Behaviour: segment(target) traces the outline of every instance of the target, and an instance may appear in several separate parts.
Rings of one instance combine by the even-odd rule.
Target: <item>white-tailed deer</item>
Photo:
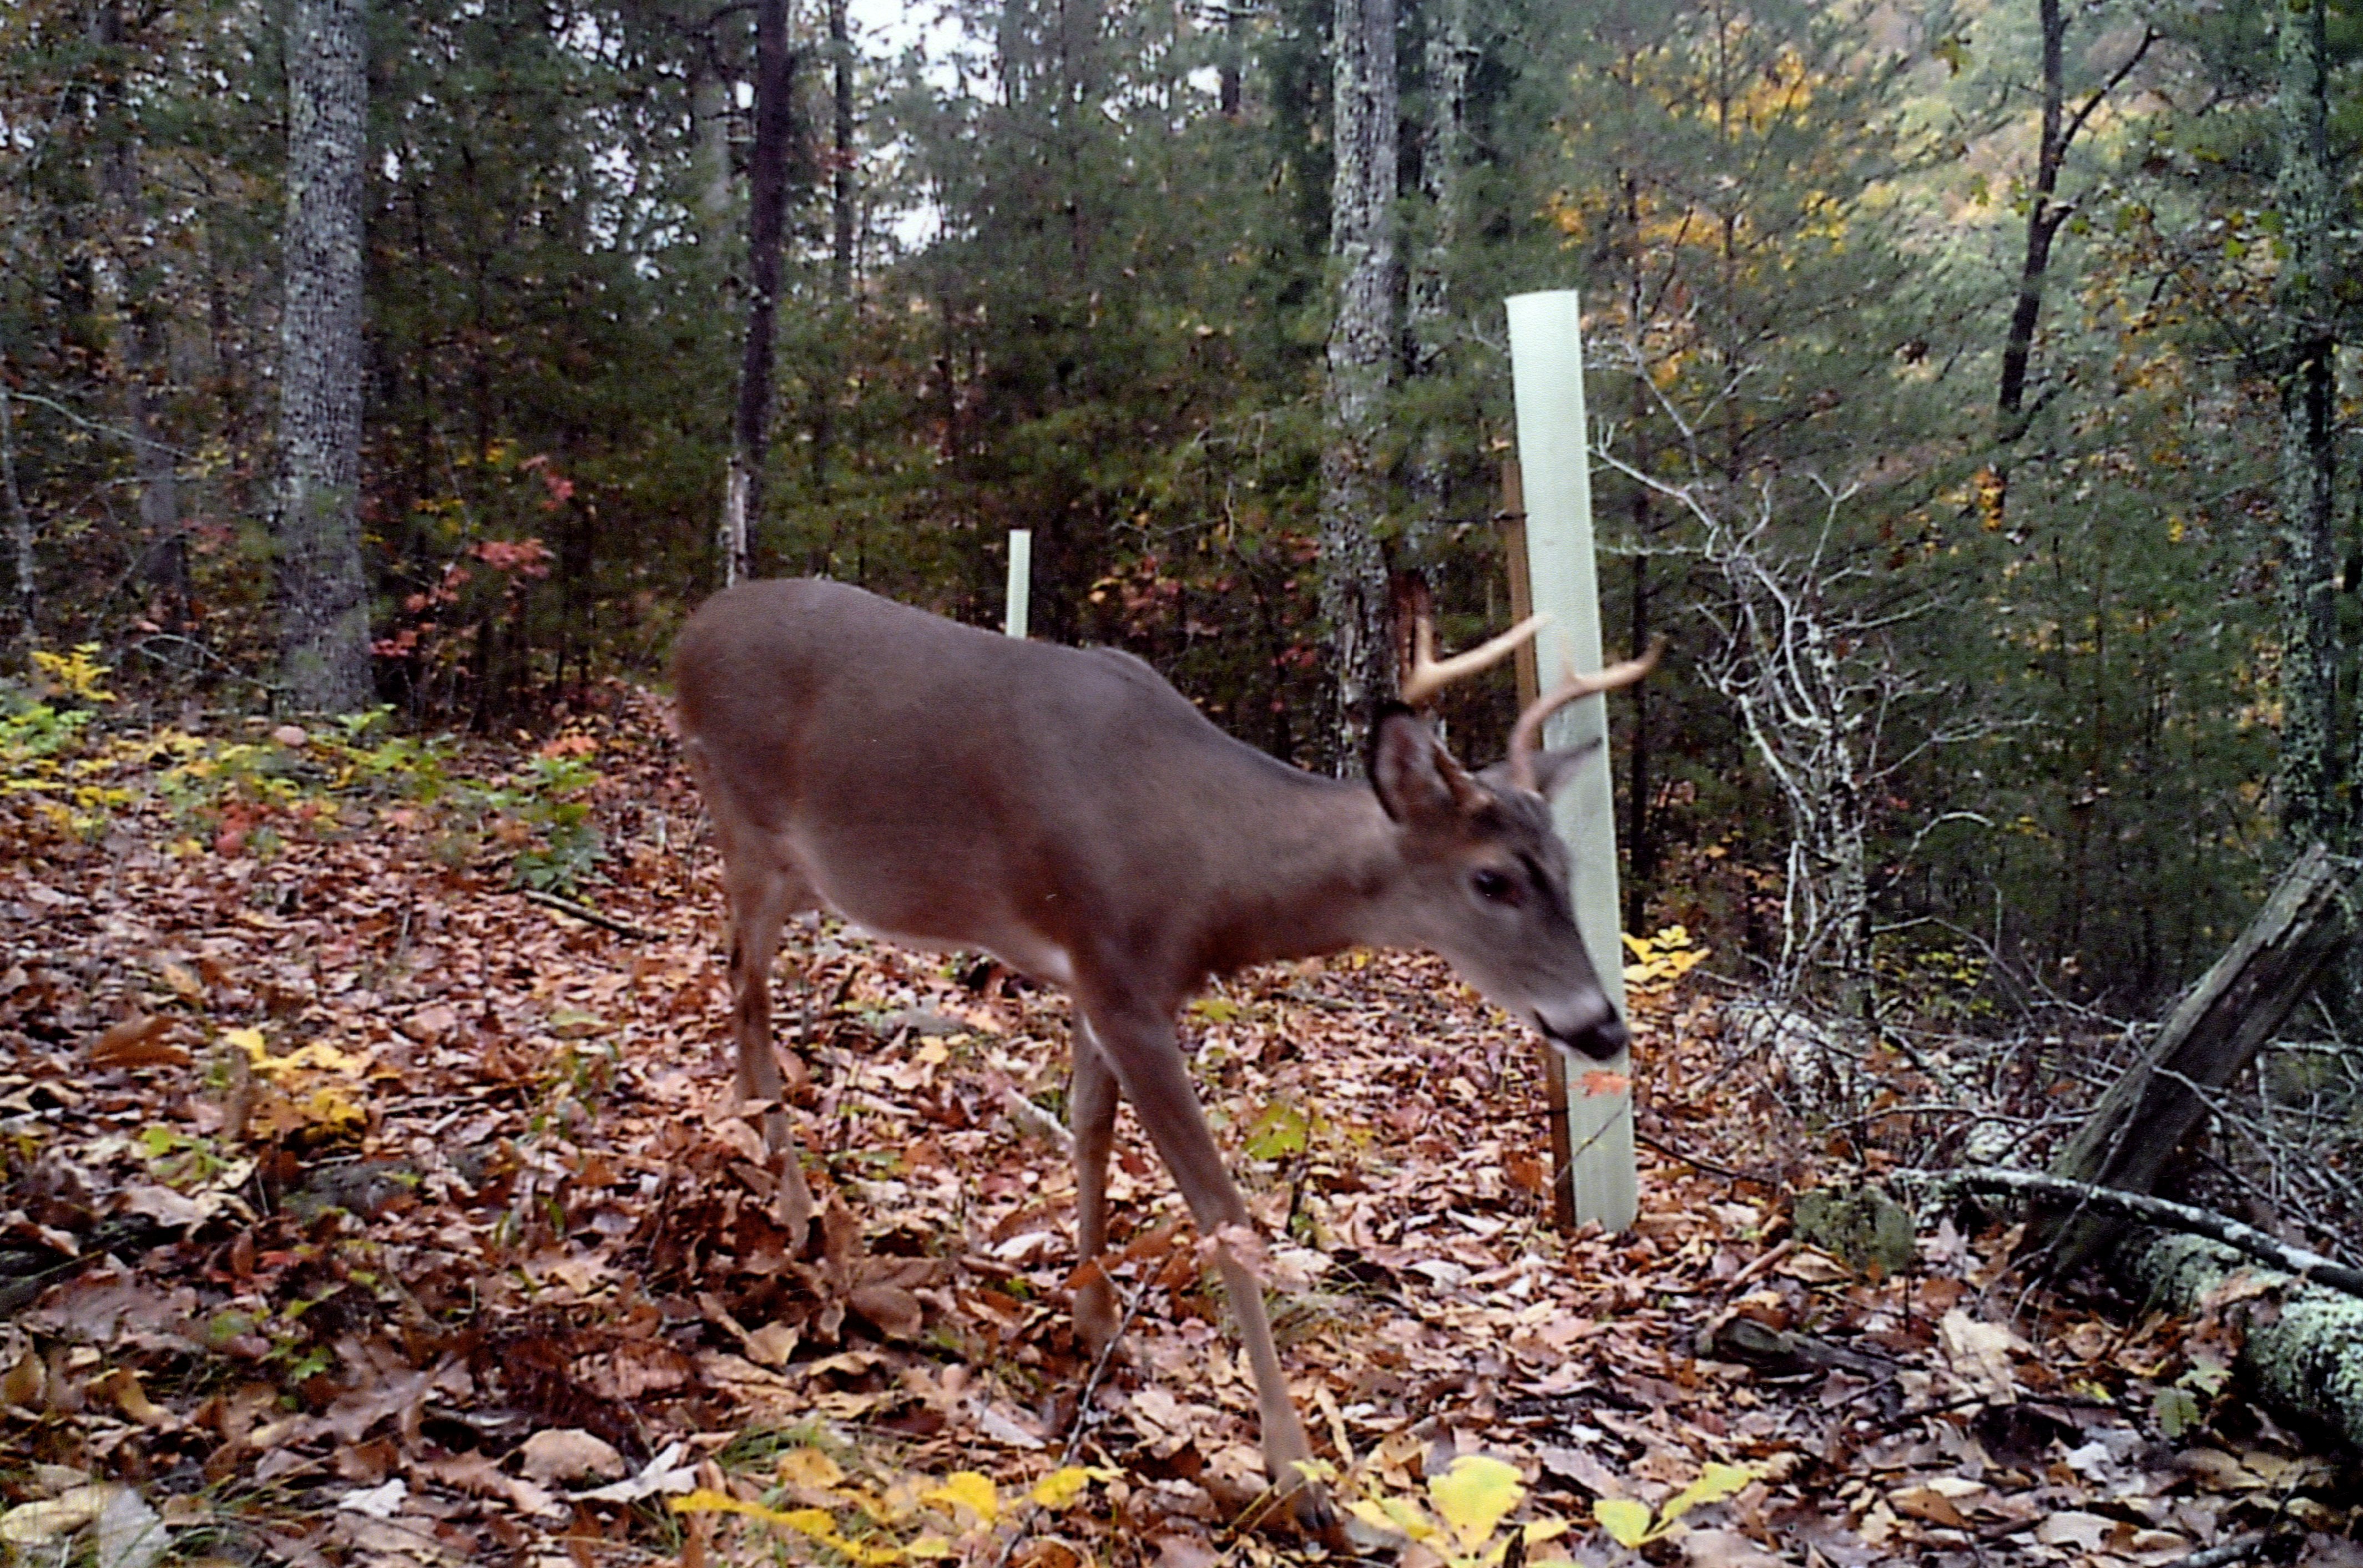
[[[835,582],[749,581],[713,598],[682,632],[674,664],[682,742],[725,856],[739,1083],[765,1111],[768,1146],[793,1150],[770,1023],[769,973],[785,917],[825,908],[875,933],[924,948],[980,950],[1071,994],[1076,1009],[1071,1109],[1078,1166],[1078,1250],[1092,1261],[1106,1242],[1105,1172],[1119,1091],[1133,1104],[1205,1236],[1251,1224],[1193,1093],[1174,1027],[1177,1010],[1215,973],[1360,945],[1419,947],[1442,953],[1477,989],[1562,1047],[1598,1059],[1626,1042],[1570,912],[1570,855],[1553,829],[1546,798],[1582,755],[1539,748],[1542,718],[1567,701],[1637,681],[1657,655],[1565,682],[1520,717],[1506,763],[1470,775],[1407,708],[1386,710],[1373,727],[1368,785],[1315,778],[1224,734],[1144,663],[1123,653],[1028,643],[962,626]],[[1311,1450],[1291,1401],[1253,1270],[1223,1245],[1223,1278],[1256,1375],[1268,1471],[1276,1487],[1294,1486]],[[1405,698],[1419,703],[1445,680],[1506,656],[1535,623],[1441,665],[1424,625]],[[1075,1318],[1087,1343],[1104,1349],[1119,1330],[1112,1291],[1103,1276],[1078,1289]],[[812,1201],[793,1153],[780,1161],[782,1204],[793,1227],[808,1223]],[[1298,1513],[1317,1528],[1330,1519],[1317,1488],[1306,1488]]]

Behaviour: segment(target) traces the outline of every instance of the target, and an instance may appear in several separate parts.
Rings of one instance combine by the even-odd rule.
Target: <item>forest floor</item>
[[[542,744],[438,749],[226,720],[116,737],[74,773],[77,806],[39,794],[0,826],[0,1558],[110,1562],[698,1562],[1262,1563],[1319,1555],[1280,1530],[1235,1529],[1263,1486],[1248,1375],[1177,1198],[1127,1115],[1115,1184],[1128,1350],[1077,1412],[1088,1367],[1068,1328],[1073,1181],[1054,1126],[1065,1077],[1067,1002],[999,973],[806,928],[777,981],[783,1035],[809,1027],[812,1083],[798,1111],[827,1220],[804,1257],[786,1256],[756,1134],[732,1103],[716,861],[653,698],[619,689]],[[1914,1267],[1869,1279],[1789,1235],[1791,1199],[1820,1179],[1861,1179],[1866,1142],[1802,1126],[1694,980],[1636,992],[1642,1215],[1629,1235],[1554,1233],[1534,1042],[1427,957],[1392,955],[1270,967],[1218,987],[1184,1019],[1204,1099],[1272,1247],[1285,1364],[1370,1558],[1420,1562],[2170,1563],[2265,1530],[2314,1563],[2357,1562],[2354,1471],[2307,1451],[2224,1387],[2225,1329],[2025,1288],[1999,1227],[1923,1231]],[[1702,1353],[1734,1318],[1807,1337],[1822,1359],[1767,1369]],[[511,889],[560,864],[623,933],[587,924]]]

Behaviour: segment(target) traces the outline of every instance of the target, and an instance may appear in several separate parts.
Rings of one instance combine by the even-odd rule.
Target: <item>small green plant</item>
[[[512,865],[512,875],[518,884],[545,891],[569,891],[605,855],[604,838],[593,822],[589,793],[600,778],[596,770],[577,756],[543,755],[536,756],[520,774],[512,811],[533,833],[533,841],[520,848]]]

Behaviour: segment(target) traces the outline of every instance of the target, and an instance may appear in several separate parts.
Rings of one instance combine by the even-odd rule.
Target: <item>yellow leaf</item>
[[[1592,1517],[1619,1544],[1628,1547],[1637,1547],[1656,1538],[1651,1527],[1652,1510],[1645,1504],[1628,1499],[1601,1498],[1592,1504]]]
[[[1044,1507],[1060,1509],[1070,1507],[1079,1499],[1092,1480],[1111,1480],[1118,1478],[1121,1473],[1104,1467],[1067,1466],[1053,1472],[1036,1484],[1030,1494],[1033,1500]]]
[[[1382,1529],[1391,1529],[1423,1543],[1442,1534],[1414,1502],[1390,1496],[1381,1498],[1376,1514],[1362,1514],[1359,1516]],[[1357,1505],[1357,1511],[1367,1505]]]
[[[1700,1479],[1684,1488],[1664,1505],[1661,1516],[1663,1521],[1670,1522],[1696,1507],[1721,1501],[1734,1496],[1757,1478],[1757,1471],[1749,1466],[1711,1463],[1705,1466]]]
[[[924,1501],[941,1502],[966,1508],[986,1525],[994,1524],[998,1516],[997,1490],[990,1478],[972,1471],[961,1471],[948,1476],[942,1485],[922,1495]]]
[[[304,1107],[304,1116],[309,1122],[336,1129],[358,1128],[366,1124],[366,1113],[338,1089],[332,1087],[323,1087],[313,1094]]]
[[[940,1534],[930,1531],[921,1534],[904,1548],[904,1555],[914,1559],[939,1559],[956,1557],[956,1549]]]
[[[819,1489],[833,1488],[844,1480],[843,1471],[826,1452],[812,1447],[797,1447],[782,1452],[777,1462],[777,1475],[782,1483]]]
[[[802,1508],[781,1513],[766,1509],[757,1517],[763,1517],[813,1538],[834,1545],[838,1540],[834,1519],[826,1510],[816,1508]]]
[[[834,1519],[824,1510],[814,1508],[782,1511],[740,1499],[709,1488],[701,1488],[668,1500],[668,1507],[675,1513],[725,1513],[735,1514],[793,1529],[815,1539],[831,1540],[835,1535]]]
[[[1523,1499],[1525,1490],[1518,1468],[1501,1460],[1481,1454],[1464,1454],[1456,1458],[1444,1475],[1430,1478],[1427,1488],[1440,1514],[1455,1530],[1465,1551],[1491,1537],[1497,1524]]]

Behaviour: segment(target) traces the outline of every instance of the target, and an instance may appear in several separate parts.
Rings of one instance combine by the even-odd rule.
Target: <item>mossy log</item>
[[[2119,1276],[2146,1293],[2152,1306],[2185,1315],[2200,1310],[2208,1294],[2243,1269],[2270,1287],[2264,1295],[2230,1309],[2246,1319],[2237,1370],[2269,1408],[2332,1431],[2356,1452],[2363,1452],[2363,1299],[2302,1283],[2291,1275],[2255,1267],[2242,1253],[2211,1240],[2142,1228],[2129,1231],[2112,1253]],[[2269,1300],[2273,1310],[2256,1310],[2258,1302]]]

